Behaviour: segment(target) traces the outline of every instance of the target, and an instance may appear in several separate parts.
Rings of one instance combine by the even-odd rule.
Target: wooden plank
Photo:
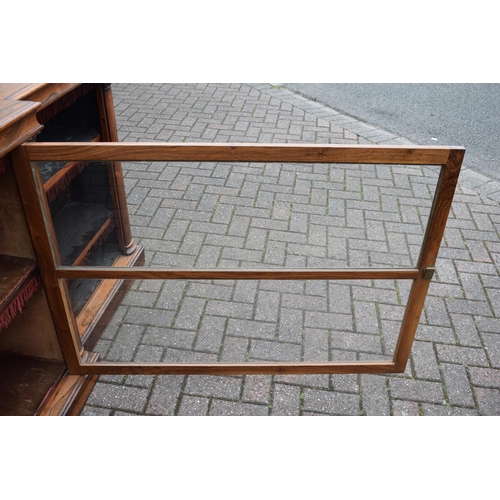
[[[80,368],[82,374],[97,375],[109,374],[118,375],[245,375],[310,374],[338,374],[369,373],[373,374],[382,373],[397,373],[395,363],[386,361],[374,361],[369,362],[323,363],[299,362],[288,363],[284,362],[278,363],[255,363],[251,362],[245,363],[179,363],[175,364],[161,363],[137,363],[115,362],[81,363]]]
[[[17,296],[31,279],[35,275],[36,265],[35,260],[5,255],[0,255],[0,313],[2,313]]]
[[[39,103],[44,107],[60,98],[62,96],[80,85],[81,84],[63,83],[8,83],[6,84],[0,84],[0,99],[16,100],[21,101],[31,101]]]
[[[36,117],[36,112],[41,104],[32,102],[22,101],[0,100],[0,158],[16,147],[29,139],[44,127],[38,123]]]
[[[77,369],[79,364],[79,356],[82,346],[66,292],[60,288],[56,275],[51,244],[51,239],[55,242],[55,236],[45,224],[45,214],[50,214],[47,203],[43,194],[43,184],[38,171],[34,177],[31,166],[23,148],[19,147],[12,152],[13,159],[16,165],[15,173],[24,207],[40,271],[44,284],[59,342],[68,370]]]
[[[77,416],[81,411],[90,393],[98,380],[98,376],[85,375],[87,376],[70,375],[67,371],[62,377],[55,387],[54,386],[35,413],[38,416]],[[91,353],[91,358],[92,362],[97,362],[99,358],[99,354]]]
[[[412,146],[334,145],[270,144],[243,144],[233,143],[229,144],[179,143],[125,143],[112,142],[93,144],[69,143],[32,143],[23,145],[32,161],[56,160],[75,161],[218,161],[245,162],[285,162],[308,163],[359,163],[421,165],[441,165],[446,164],[451,149],[463,150],[463,148]]]
[[[286,269],[176,269],[162,267],[132,268],[117,267],[59,266],[56,269],[57,277],[71,279],[85,278],[90,279],[94,278],[101,279],[167,279],[171,280],[182,279],[215,279],[226,280],[230,279],[247,280],[355,280],[378,279],[417,279],[420,270],[411,268],[371,269],[296,269],[292,268]]]
[[[11,100],[25,100],[27,95],[28,95],[32,92],[34,92],[48,84],[38,83],[2,83],[0,86],[0,100],[8,99]]]

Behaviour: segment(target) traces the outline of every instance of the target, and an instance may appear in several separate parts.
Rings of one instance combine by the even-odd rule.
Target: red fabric
[[[37,119],[40,124],[44,124],[57,115],[57,114],[71,106],[76,100],[82,97],[95,88],[95,84],[83,83],[75,89],[61,97],[41,110],[37,114]]]
[[[7,171],[11,166],[11,162],[9,156],[5,156],[0,158],[0,173],[3,173]]]
[[[67,174],[49,188],[46,193],[47,199],[49,203],[53,202],[56,198],[59,191],[67,188],[71,183],[71,182],[77,175],[83,171],[88,162],[77,162]]]
[[[0,315],[0,330],[8,327],[11,322],[18,313],[21,313],[26,303],[32,296],[39,287],[40,283],[40,279],[39,276],[34,276],[25,286],[12,302],[9,305]]]

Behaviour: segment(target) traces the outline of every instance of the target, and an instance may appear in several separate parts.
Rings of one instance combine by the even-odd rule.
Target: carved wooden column
[[[136,246],[133,241],[130,226],[126,196],[124,188],[124,180],[121,162],[111,162],[108,171],[111,191],[115,213],[115,219],[120,249],[124,255],[130,255],[136,250]],[[96,91],[99,108],[101,122],[102,138],[103,142],[119,142],[117,133],[111,84],[101,84],[97,86]]]

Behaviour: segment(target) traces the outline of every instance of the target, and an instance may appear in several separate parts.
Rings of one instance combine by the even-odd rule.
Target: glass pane
[[[85,347],[101,354],[100,361],[113,361],[167,363],[204,362],[208,363],[229,362],[237,363],[256,362],[299,362],[392,361],[411,282],[406,281],[281,281],[135,280],[96,345],[85,341],[91,333],[82,331]],[[103,302],[96,302],[103,308],[99,311],[94,306],[90,307],[98,315],[87,319],[87,323],[98,323],[98,317],[107,315]],[[82,324],[83,311],[76,321]],[[113,280],[103,280],[101,286],[108,284]]]
[[[218,163],[142,162],[123,164],[133,240],[145,248],[146,265],[179,268],[260,268],[264,267],[311,268],[367,267],[379,268],[416,266],[439,170],[435,168],[411,166],[250,163]]]

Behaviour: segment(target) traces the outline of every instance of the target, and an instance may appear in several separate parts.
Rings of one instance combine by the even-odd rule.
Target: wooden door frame
[[[133,143],[27,143],[19,148],[18,160],[23,174],[34,178],[28,182],[31,200],[39,199],[39,204],[28,203],[29,218],[36,225],[40,225],[36,232],[47,251],[43,258],[46,264],[44,279],[49,285],[48,296],[56,315],[64,354],[71,373],[80,375],[123,374],[175,375],[204,374],[234,375],[255,374],[336,374],[359,373],[400,373],[405,370],[433,272],[457,183],[465,151],[462,147],[342,145],[273,144]],[[41,194],[36,168],[32,168],[31,161],[90,161],[235,162],[361,164],[408,165],[432,165],[441,167],[427,226],[416,268],[364,269],[347,268],[339,269],[205,269],[134,268],[63,266],[51,259],[55,243],[46,201]],[[64,280],[75,279],[168,279],[309,280],[404,279],[413,280],[392,361],[313,362],[173,363],[91,362],[92,354],[82,349]],[[45,225],[46,231],[39,231]]]

